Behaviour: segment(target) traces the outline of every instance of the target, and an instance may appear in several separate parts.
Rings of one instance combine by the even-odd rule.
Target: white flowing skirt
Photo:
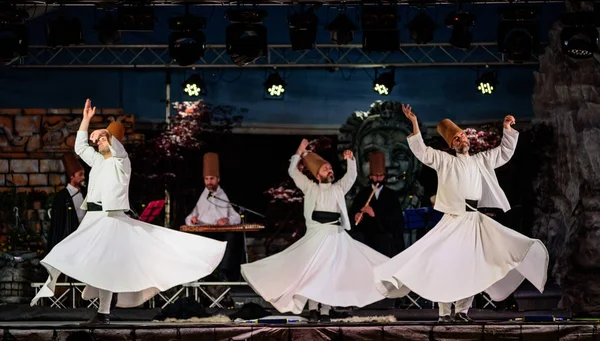
[[[350,237],[343,228],[333,225],[315,224],[307,227],[306,235],[282,252],[258,261],[240,266],[242,275],[253,289],[281,313],[290,312],[300,315],[308,299],[324,304],[335,306],[354,306],[361,307],[386,298],[377,290],[373,276],[373,268],[390,259]]]
[[[137,307],[158,293],[181,284],[195,281],[212,273],[223,257],[226,247],[226,243],[153,225],[130,218],[122,212],[87,212],[78,229],[54,247],[41,263],[49,273],[49,278],[30,304],[34,306],[40,298],[53,296],[57,279],[61,273],[86,284],[82,297],[87,300],[98,298],[98,289],[119,293],[116,307]]]
[[[486,291],[492,300],[502,301],[515,291],[526,277],[541,293],[546,283],[549,258],[547,249],[540,240],[529,238],[515,231],[503,226],[487,216],[478,212],[468,212],[460,216],[445,214],[441,220],[432,230],[410,247],[387,262],[375,268],[375,279],[380,292],[388,297],[401,297],[412,291],[424,298],[434,302],[454,302]]]

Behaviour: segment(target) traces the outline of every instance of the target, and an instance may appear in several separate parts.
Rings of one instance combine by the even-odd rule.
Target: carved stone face
[[[407,176],[414,174],[417,169],[415,169],[414,158],[406,142],[407,134],[404,130],[398,127],[375,127],[372,129],[364,132],[359,138],[357,142],[358,152],[358,156],[357,160],[359,168],[359,177],[362,182],[368,181],[369,171],[369,156],[372,151],[380,150],[385,153],[386,163],[386,179],[385,184],[396,192],[404,189],[408,180],[414,178]]]

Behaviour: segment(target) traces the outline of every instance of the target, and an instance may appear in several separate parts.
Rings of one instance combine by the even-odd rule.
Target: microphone
[[[207,197],[207,199],[210,199],[213,195],[209,190]]]

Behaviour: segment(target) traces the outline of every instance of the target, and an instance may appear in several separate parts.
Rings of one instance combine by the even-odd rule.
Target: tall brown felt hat
[[[330,163],[328,162],[314,152],[309,152],[311,153],[306,154],[304,158],[302,160],[304,164],[312,175],[316,178],[320,169],[323,165]]]
[[[84,169],[74,153],[64,153],[62,157],[62,162],[64,166],[66,174],[70,177],[79,171],[83,171]]]
[[[123,139],[125,135],[125,129],[121,122],[111,122],[107,128],[106,128],[111,134],[113,136],[118,140],[123,143]]]
[[[444,139],[448,144],[450,146],[452,146],[452,142],[455,136],[459,133],[464,131],[460,128],[453,122],[449,119],[443,119],[437,126],[437,130],[438,132]]]
[[[203,158],[203,175],[204,177],[209,176],[220,177],[219,168],[219,159],[218,154],[210,152],[211,153],[206,153]]]
[[[386,170],[386,163],[385,154],[381,151],[375,151],[369,154],[370,173],[371,175],[376,174],[385,174]]]

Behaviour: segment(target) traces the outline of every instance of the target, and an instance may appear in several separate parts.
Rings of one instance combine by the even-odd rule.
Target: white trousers
[[[113,293],[109,291],[105,290],[99,289],[99,306],[98,313],[105,314],[110,314],[110,309]]]
[[[329,314],[331,307],[331,306],[323,304],[321,304],[321,306],[320,313],[323,315],[329,315]],[[309,310],[317,310],[319,302],[314,301],[309,299],[308,302]]]
[[[459,300],[454,302],[455,308],[455,313],[467,313],[473,302],[474,296],[472,296],[467,298]],[[446,303],[438,302],[439,308],[439,316],[444,316],[451,315],[451,311],[452,303]]]

